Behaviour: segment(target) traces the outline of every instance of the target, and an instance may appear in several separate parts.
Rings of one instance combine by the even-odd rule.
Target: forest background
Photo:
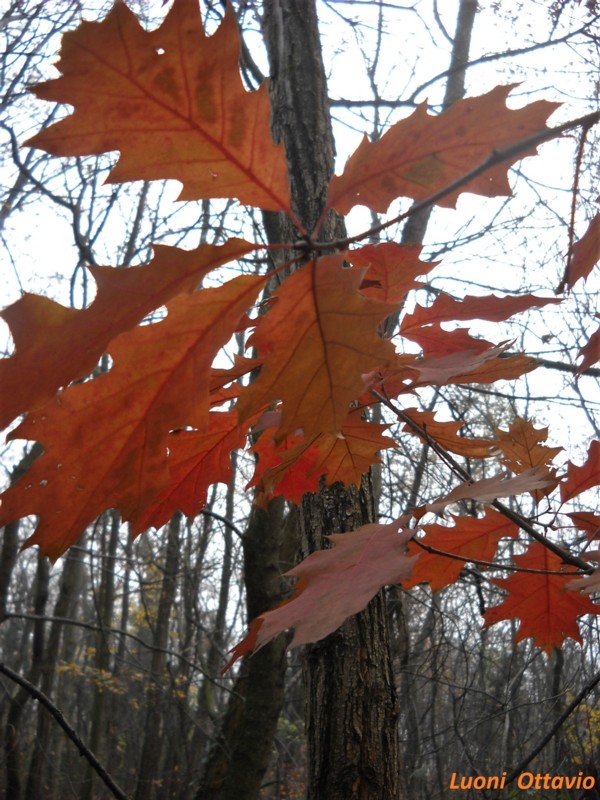
[[[32,548],[16,556],[16,547],[34,532],[35,520],[11,521],[5,528],[0,561],[0,631],[3,666],[27,680],[20,687],[4,672],[1,716],[3,792],[6,799],[113,796],[30,691],[36,685],[63,714],[129,797],[145,798],[336,797],[318,788],[324,772],[344,773],[348,751],[323,764],[314,754],[324,750],[315,709],[305,722],[306,682],[314,679],[318,648],[285,652],[285,641],[221,675],[230,649],[243,637],[247,622],[290,592],[276,575],[298,561],[297,512],[277,499],[267,512],[251,511],[254,456],[234,449],[230,480],[212,486],[198,516],[175,515],[167,525],[134,540],[116,512],[104,512],[53,567]],[[389,742],[373,755],[396,775],[385,796],[445,797],[451,774],[480,775],[530,771],[593,775],[599,754],[597,691],[598,620],[593,614],[581,620],[582,642],[540,649],[528,638],[515,644],[520,617],[482,628],[482,615],[506,596],[492,578],[506,578],[525,546],[506,539],[497,556],[498,570],[462,560],[451,585],[391,586],[377,600],[387,631],[383,657],[396,693],[399,752]],[[21,291],[38,291],[77,309],[89,305],[96,290],[85,265],[135,266],[147,262],[156,243],[190,248],[236,236],[264,241],[272,235],[261,212],[224,200],[177,203],[178,186],[154,181],[105,184],[115,155],[59,158],[19,145],[66,114],[64,107],[37,102],[26,87],[57,75],[52,65],[61,34],[76,27],[82,18],[100,20],[109,10],[108,3],[44,2],[8,2],[2,14],[3,190],[1,217],[4,303],[16,301]],[[339,172],[365,132],[375,141],[426,98],[433,114],[461,98],[515,83],[508,105],[516,108],[540,99],[562,103],[550,120],[552,127],[598,109],[598,14],[594,3],[320,2],[316,3]],[[376,240],[422,243],[421,260],[440,263],[405,301],[404,313],[430,304],[444,292],[456,297],[504,292],[552,297],[564,278],[567,254],[595,216],[598,193],[597,131],[593,128],[544,143],[537,158],[516,162],[509,172],[514,198],[459,197],[456,210],[439,208],[391,225]],[[590,441],[598,438],[598,370],[582,350],[596,328],[598,282],[593,273],[558,305],[528,310],[505,324],[469,321],[469,330],[536,359],[540,369],[512,382],[441,385],[419,393],[420,410],[466,425],[469,437],[492,439],[526,417],[536,426],[561,475],[571,463],[585,464]],[[387,522],[450,491],[452,475],[430,441],[404,432],[406,424],[384,409],[374,409],[375,420],[387,423],[399,447],[382,451],[372,476],[378,519]],[[285,49],[285,38],[268,41],[279,4],[234,3],[243,37],[242,76],[249,90],[273,70],[273,53]],[[510,508],[554,529],[555,542],[573,549],[594,545],[597,496],[592,490],[572,500],[580,527],[558,527],[543,498],[526,495],[510,500]],[[17,439],[3,451],[7,484],[17,480],[38,453]],[[348,740],[365,719],[341,694],[328,707]],[[268,255],[249,253],[218,275],[256,274],[270,264]],[[362,206],[345,219],[350,233],[366,230],[387,218]],[[150,29],[169,11],[156,1],[129,5]],[[497,473],[484,460],[460,456],[460,463],[474,481]],[[221,3],[202,4],[206,30],[213,34],[224,15]],[[240,332],[224,351],[222,368],[244,353],[247,336]],[[467,496],[451,507],[456,517],[478,517],[477,501]],[[388,220],[409,208],[405,199],[390,206]],[[339,797],[353,797],[340,777]],[[258,718],[243,720],[253,701]]]

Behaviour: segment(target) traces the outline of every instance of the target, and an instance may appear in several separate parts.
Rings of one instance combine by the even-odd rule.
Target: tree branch
[[[505,785],[507,785],[514,781],[525,769],[529,764],[552,739],[568,718],[572,714],[585,698],[596,686],[600,681],[600,672],[598,672],[583,688],[580,692],[571,702],[560,716],[551,729],[525,758],[517,766],[506,778]]]
[[[129,796],[120,788],[94,754],[85,744],[64,717],[62,713],[47,696],[28,680],[0,662],[0,672],[22,687],[48,711],[75,745],[81,754],[89,763],[117,800],[130,800]]]
[[[490,505],[526,532],[535,540],[541,544],[566,563],[576,567],[587,575],[594,570],[589,563],[582,559],[573,555],[566,549],[550,540],[536,529],[530,521],[520,514],[514,511],[496,499]],[[397,418],[410,427],[420,438],[424,439],[452,470],[456,475],[466,482],[473,483],[472,478],[448,451],[444,448],[422,427],[415,422],[390,400],[379,392],[372,390],[372,394],[395,414]]]

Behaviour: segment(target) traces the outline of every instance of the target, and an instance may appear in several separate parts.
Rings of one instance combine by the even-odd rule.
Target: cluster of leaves
[[[412,434],[434,447],[461,481],[450,493],[390,524],[374,524],[332,538],[333,548],[312,555],[288,574],[298,579],[293,599],[258,618],[233,659],[293,626],[296,644],[320,639],[368,602],[382,585],[401,581],[408,587],[427,580],[435,591],[456,580],[465,561],[491,564],[502,539],[517,538],[521,527],[539,539],[513,561],[518,570],[501,584],[508,598],[486,614],[486,624],[513,617],[521,619],[519,638],[530,636],[547,651],[570,636],[578,640],[577,616],[598,611],[588,598],[568,589],[574,571],[562,574],[566,563],[591,570],[587,563],[560,550],[517,514],[509,515],[497,498],[528,492],[539,502],[559,486],[561,504],[600,484],[600,445],[594,442],[582,467],[569,464],[563,482],[551,465],[559,449],[545,446],[546,433],[521,418],[489,440],[463,437],[458,425],[397,404],[423,388],[513,379],[536,367],[533,358],[505,353],[510,343],[491,344],[460,327],[448,332],[443,323],[479,319],[499,322],[525,310],[561,301],[532,295],[453,298],[442,293],[431,306],[403,315],[404,298],[435,265],[421,261],[419,248],[389,242],[359,246],[318,241],[320,225],[307,232],[292,210],[285,154],[271,139],[268,90],[245,92],[239,73],[240,37],[230,9],[215,34],[207,38],[195,0],[176,0],[159,29],[145,31],[121,0],[101,23],[86,22],[63,38],[58,78],[36,86],[37,97],[74,106],[74,112],[26,142],[61,157],[120,151],[109,181],[177,179],[182,185],[180,199],[235,198],[242,204],[287,213],[299,231],[295,268],[261,307],[268,275],[243,275],[206,289],[199,285],[208,274],[262,246],[239,239],[186,251],[156,244],[151,262],[137,268],[89,267],[98,291],[90,307],[75,311],[40,296],[26,295],[2,313],[14,336],[15,354],[0,362],[0,381],[11,390],[2,397],[0,426],[26,415],[10,436],[41,442],[44,451],[25,476],[2,494],[0,525],[29,514],[40,519],[28,542],[56,560],[105,508],[118,508],[135,533],[164,524],[176,510],[197,515],[212,483],[231,479],[230,453],[250,442],[257,466],[251,484],[262,504],[278,494],[295,503],[324,483],[357,483],[382,449],[396,446],[383,425],[367,421],[366,409],[383,401]],[[365,139],[331,183],[321,220],[332,210],[344,215],[358,203],[380,213],[399,197],[452,207],[461,191],[493,196],[510,194],[506,168],[550,135],[544,123],[556,105],[541,100],[514,111],[505,102],[511,87],[498,87],[486,95],[461,101],[437,117],[423,105],[374,143]],[[573,251],[563,289],[589,274],[599,255],[597,218]],[[465,498],[493,506],[479,518],[453,517],[453,526],[415,523]],[[249,330],[254,358],[239,359],[231,369],[215,368],[215,358],[234,334]],[[452,455],[497,459],[497,476],[476,482],[462,474]],[[381,334],[383,321],[400,313],[400,334],[417,352],[399,352]],[[570,522],[593,539],[600,528],[599,516],[572,513]],[[582,349],[582,370],[600,357],[598,333]],[[166,305],[167,316],[159,322],[142,324],[152,311]],[[112,363],[106,372],[93,372],[106,353]]]

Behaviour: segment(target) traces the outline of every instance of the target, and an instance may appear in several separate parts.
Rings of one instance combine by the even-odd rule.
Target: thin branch
[[[592,566],[584,560],[572,554],[564,548],[548,539],[545,535],[541,534],[528,519],[508,507],[496,499],[490,505],[514,523],[538,542],[566,563],[576,567],[586,574],[593,572]],[[473,483],[472,478],[448,451],[444,448],[422,427],[415,422],[389,399],[376,390],[372,390],[372,394],[392,411],[398,418],[412,429],[420,438],[424,439],[452,470],[458,476],[465,482]]]
[[[550,730],[526,757],[517,766],[506,778],[505,785],[507,785],[514,781],[525,769],[529,764],[552,739],[568,718],[572,714],[585,698],[596,686],[600,681],[600,672],[598,672],[583,688],[567,707]]]
[[[109,633],[129,638],[148,650],[164,653],[177,659],[202,675],[204,679],[209,681],[220,688],[224,688],[222,684],[209,675],[201,666],[187,658],[179,652],[166,648],[161,648],[144,641],[141,637],[118,628],[97,625],[79,620],[56,616],[14,612],[8,612],[3,616],[3,621],[7,619],[19,619],[57,623],[79,627],[95,632]]]
[[[28,680],[0,662],[0,672],[22,687],[47,710],[75,745],[81,754],[89,763],[117,800],[130,800],[129,796],[120,788],[94,754],[85,744],[76,732],[65,719],[62,713],[47,696]]]
[[[561,572],[554,570],[547,570],[519,567],[515,565],[503,564],[467,557],[441,550],[426,544],[421,539],[413,538],[413,542],[420,548],[433,555],[439,555],[448,559],[461,561],[465,564],[470,563],[496,570],[502,570],[521,573],[543,574],[547,575],[564,576],[580,576],[580,572]]]

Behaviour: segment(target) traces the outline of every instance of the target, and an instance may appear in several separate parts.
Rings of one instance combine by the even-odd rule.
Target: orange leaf
[[[398,446],[392,439],[382,435],[389,426],[367,422],[355,413],[351,413],[342,428],[341,434],[334,436],[330,434],[318,438],[319,453],[314,466],[314,470],[326,473],[326,484],[330,485],[338,481],[342,482],[346,485],[360,485],[361,476],[368,471],[373,464],[382,462],[376,453],[381,450]]]
[[[97,284],[97,294],[90,306],[81,310],[67,308],[45,297],[27,294],[0,313],[10,327],[15,344],[15,353],[10,358],[0,359],[0,384],[11,388],[0,397],[0,428],[5,427],[17,416],[47,400],[60,388],[92,371],[114,337],[136,325],[155,309],[165,304],[178,294],[193,291],[203,276],[212,269],[250,252],[255,246],[239,239],[232,239],[222,246],[202,245],[191,252],[162,245],[154,245],[154,258],[149,264],[136,268],[88,267]]]
[[[350,403],[360,395],[365,385],[362,375],[393,360],[394,348],[390,342],[382,340],[377,334],[378,324],[394,310],[395,306],[364,298],[358,291],[365,270],[343,267],[343,256],[335,255],[315,260],[307,264],[288,278],[275,294],[275,301],[267,313],[258,320],[256,329],[249,343],[257,349],[259,357],[266,357],[257,379],[241,393],[237,406],[242,422],[277,400],[282,401],[282,420],[274,440],[280,442],[300,428],[307,439],[322,433],[338,434],[348,414]]]
[[[512,496],[536,489],[543,488],[551,483],[552,480],[546,469],[531,469],[515,477],[506,478],[506,472],[493,477],[467,483],[463,483],[456,487],[448,494],[431,503],[415,508],[413,514],[418,520],[426,513],[438,513],[442,511],[450,504],[467,499],[476,500],[483,503],[489,502],[501,497]]]
[[[264,432],[253,449],[260,458],[252,481],[249,486],[260,484],[269,499],[278,494],[293,502],[299,503],[305,493],[318,491],[320,475],[326,475],[327,486],[339,481],[347,485],[360,485],[361,476],[375,463],[381,463],[376,453],[382,449],[397,446],[393,440],[382,435],[387,426],[367,422],[355,413],[350,413],[339,435],[325,434],[308,439],[293,435],[289,437],[277,448],[270,432]]]
[[[581,239],[573,245],[572,257],[566,271],[565,278],[558,291],[562,291],[563,287],[572,288],[579,279],[588,277],[593,268],[600,259],[600,213],[593,218]]]
[[[443,293],[438,295],[434,303],[428,307],[416,306],[415,311],[404,319],[403,326],[407,327],[428,325],[433,323],[438,324],[443,322],[476,319],[498,322],[505,320],[513,315],[534,307],[538,307],[562,302],[560,298],[544,298],[528,295],[498,297],[494,295],[484,296],[467,296],[460,301],[447,294]]]
[[[410,117],[397,123],[378,140],[372,143],[365,137],[347,163],[341,176],[335,176],[330,183],[328,204],[344,216],[354,205],[361,204],[376,212],[385,212],[392,201],[400,196],[421,200],[450,184],[481,163],[496,150],[544,129],[547,117],[557,108],[557,104],[539,101],[517,110],[509,110],[504,103],[513,86],[499,86],[484,96],[457,101],[449,110],[437,116],[429,116],[425,103],[420,105]],[[495,166],[437,203],[452,208],[460,192],[470,192],[490,197],[511,194],[507,176],[508,163]],[[535,153],[531,148],[512,159],[512,163]]]
[[[547,466],[564,449],[560,447],[549,447],[540,443],[547,439],[548,428],[536,429],[531,421],[527,421],[517,417],[509,427],[509,432],[496,428],[497,446],[502,452],[505,457],[501,459],[501,463],[512,471],[518,474],[532,468]],[[542,490],[535,490],[532,494],[537,501],[551,492],[559,482],[555,470],[550,470],[548,475],[552,477],[552,482]]]
[[[251,93],[245,92],[239,72],[240,38],[233,11],[229,7],[220,26],[211,38],[205,35],[198,3],[187,0],[176,0],[160,28],[146,32],[123,1],[119,0],[102,23],[84,22],[75,30],[64,35],[58,68],[63,76],[38,85],[34,90],[38,98],[74,105],[75,113],[37,134],[26,143],[57,155],[86,155],[118,150],[121,156],[109,176],[109,182],[140,180],[175,179],[183,183],[180,200],[223,197],[271,210],[290,210],[287,168],[283,148],[272,141],[270,127],[270,107],[266,85]]]
[[[416,278],[427,273],[434,267],[436,262],[425,262],[418,260],[422,248],[418,245],[403,245],[392,242],[386,242],[379,244],[370,244],[347,253],[348,260],[356,267],[364,267],[368,269],[360,289],[363,295],[385,302],[403,302],[408,292],[422,285]]]
[[[422,349],[425,357],[439,357],[459,353],[480,354],[494,346],[486,340],[472,337],[467,329],[459,328],[449,331],[442,329],[440,325],[413,323],[412,316],[408,314],[402,321],[401,330],[402,336],[417,343]]]
[[[588,536],[591,540],[596,540],[600,538],[600,516],[594,514],[590,512],[574,512],[567,515],[574,523],[577,528],[586,532]]]
[[[497,511],[489,508],[483,518],[463,517],[451,517],[455,524],[451,527],[432,524],[422,528],[426,535],[409,544],[408,551],[410,555],[420,555],[414,566],[411,578],[403,583],[403,588],[407,590],[423,582],[429,582],[434,592],[456,581],[463,567],[466,562],[491,561],[501,538],[518,538],[518,527]],[[425,552],[420,544],[457,556],[462,556],[464,560],[446,558],[438,553]]]
[[[233,649],[234,654],[226,669],[246,652],[257,650],[284,630],[294,627],[294,635],[290,647],[318,641],[337,629],[347,618],[361,611],[385,584],[395,584],[408,579],[415,559],[405,556],[406,544],[413,534],[413,530],[403,528],[406,520],[400,519],[390,524],[367,524],[352,532],[327,536],[335,547],[313,553],[285,575],[298,579],[293,597],[276,608],[259,616],[248,636]]]
[[[478,438],[471,439],[457,435],[458,431],[463,427],[463,423],[451,421],[443,422],[435,420],[434,413],[413,408],[409,408],[402,411],[442,447],[452,453],[474,458],[483,458],[490,457],[490,451],[494,444],[493,440]],[[414,435],[420,435],[409,425],[405,424],[402,429]],[[422,440],[426,441],[425,437],[421,436]]]
[[[570,582],[572,576],[533,573],[521,574],[516,573],[506,580],[493,580],[495,584],[508,592],[508,596],[501,604],[485,612],[485,627],[503,620],[515,618],[522,620],[515,638],[517,642],[532,636],[535,645],[549,653],[555,648],[560,648],[567,637],[582,642],[576,619],[585,614],[596,614],[600,609],[588,599],[566,589],[566,584]],[[560,572],[564,567],[561,559],[539,543],[534,542],[525,554],[513,558],[519,568]]]
[[[585,463],[580,468],[571,462],[568,464],[566,480],[562,483],[560,488],[561,494],[561,499],[563,503],[572,498],[580,494],[590,488],[600,485],[600,441],[593,440],[590,445]]]
[[[123,518],[135,522],[169,481],[166,462],[168,431],[191,425],[202,429],[208,423],[210,368],[216,353],[230,338],[244,312],[263,286],[264,278],[243,275],[221,286],[177,297],[167,306],[168,316],[160,322],[138,328],[120,335],[109,345],[114,367],[94,380],[72,386],[26,417],[11,437],[38,440],[44,445],[44,454],[36,460],[27,475],[4,491],[0,508],[0,525],[30,513],[40,516],[40,524],[27,544],[40,544],[42,552],[55,559],[80,536],[86,526],[106,508],[120,508]]]
[[[210,412],[205,431],[180,431],[169,435],[167,440],[168,450],[167,465],[170,476],[169,483],[155,498],[132,528],[132,533],[137,534],[151,527],[161,528],[178,509],[193,520],[206,501],[208,488],[211,484],[219,482],[229,484],[232,475],[231,452],[244,446],[246,431],[238,426],[236,412]]]
[[[291,434],[278,447],[273,438],[274,429],[270,428],[264,431],[251,450],[259,457],[253,478],[246,488],[257,486],[259,493],[256,501],[262,506],[274,496],[279,495],[298,505],[305,493],[318,491],[320,473],[314,470],[315,459],[317,454],[316,437],[307,440],[303,436]]]

